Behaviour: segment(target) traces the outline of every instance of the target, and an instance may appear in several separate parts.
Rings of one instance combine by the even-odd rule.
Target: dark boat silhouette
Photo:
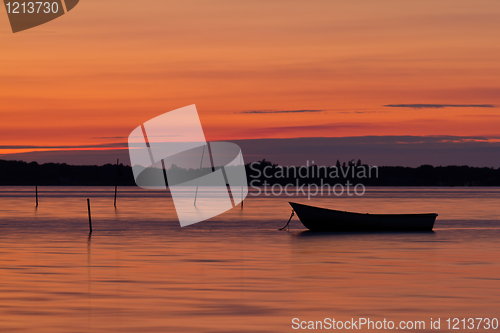
[[[432,231],[435,220],[438,215],[434,213],[422,214],[365,214],[341,211],[322,208],[289,202],[295,212],[304,226],[312,231],[346,231],[350,232],[357,231]]]

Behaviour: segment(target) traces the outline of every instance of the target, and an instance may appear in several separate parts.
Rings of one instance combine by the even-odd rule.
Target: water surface
[[[366,316],[374,320],[425,320],[454,317],[500,317],[500,218],[500,188],[369,188],[363,197],[325,197],[320,198],[248,196],[243,209],[237,208],[205,222],[183,228],[179,227],[172,201],[167,192],[142,190],[132,187],[119,189],[118,208],[113,208],[113,189],[104,187],[45,187],[39,189],[40,205],[35,209],[34,189],[30,187],[2,187],[0,194],[0,332],[292,332],[292,319],[321,320],[327,317],[342,320]],[[276,231],[287,222],[291,210],[286,201],[294,201],[343,210],[378,213],[408,213],[431,212],[439,213],[433,233],[309,233],[293,218],[290,231]],[[92,200],[93,236],[88,238],[87,197]]]

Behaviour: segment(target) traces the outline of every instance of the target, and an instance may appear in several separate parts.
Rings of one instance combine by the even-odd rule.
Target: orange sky
[[[500,104],[500,3],[496,0],[476,2],[459,0],[447,1],[330,1],[220,1],[216,0],[178,1],[82,0],[74,10],[60,18],[41,26],[15,34],[11,32],[6,13],[0,8],[0,139],[1,153],[19,152],[22,146],[94,145],[125,141],[130,132],[141,123],[164,112],[196,103],[208,140],[230,139],[381,135],[417,135],[500,136],[500,108],[389,108],[387,104]],[[321,110],[316,112],[270,113],[266,111]]]

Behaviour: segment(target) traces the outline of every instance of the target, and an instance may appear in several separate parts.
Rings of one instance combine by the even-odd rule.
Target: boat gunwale
[[[425,216],[429,217],[433,216],[436,217],[439,215],[436,213],[423,213],[401,214],[381,214],[361,213],[353,212],[336,210],[327,208],[313,206],[292,202],[288,202],[292,207],[295,211],[294,205],[304,206],[304,207],[317,209],[324,210],[332,212],[348,214],[355,215],[359,215],[364,216],[369,215],[375,217],[427,217]]]

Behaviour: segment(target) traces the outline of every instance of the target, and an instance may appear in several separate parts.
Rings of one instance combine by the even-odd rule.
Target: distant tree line
[[[314,165],[307,166],[309,178],[299,177],[299,184],[310,183],[320,184],[322,178],[324,184],[334,184],[349,181],[371,186],[500,186],[500,168],[460,166],[441,166],[423,165],[418,167],[384,166],[373,167],[362,163],[360,159],[356,162],[353,160],[346,163],[341,163],[337,161],[336,165],[326,167]],[[283,167],[265,160],[247,166],[247,176],[250,181],[257,179],[261,182],[276,183],[283,185],[296,182],[296,178],[290,168],[298,169],[302,167]],[[281,169],[285,170],[283,174],[290,176],[281,178]],[[279,176],[269,178],[265,175],[273,174]],[[267,167],[267,173],[263,172]],[[325,178],[325,172],[329,177]]]
[[[76,186],[80,185],[85,186],[114,186],[118,178],[118,185],[124,186],[129,185],[135,185],[131,167],[121,164],[119,166],[110,164],[99,166],[76,166],[64,164],[54,163],[39,164],[35,162],[28,163],[20,161],[10,161],[0,160],[0,185],[33,185],[46,186],[53,185]]]
[[[248,182],[258,180],[262,185],[264,181],[271,185],[277,183],[284,185],[290,183],[309,184],[316,183],[331,184],[342,183],[348,180],[370,186],[500,186],[500,169],[483,167],[457,166],[439,166],[423,165],[415,168],[407,167],[382,166],[377,168],[364,164],[360,160],[343,163],[338,162],[333,166],[326,167],[314,165],[284,167],[265,160],[245,165]],[[10,161],[0,160],[0,185],[18,186],[22,185],[57,186],[114,186],[116,182],[121,186],[134,186],[135,184],[131,167],[124,165],[108,164],[101,166],[77,166],[53,163],[39,164],[35,162]],[[199,170],[186,169],[178,171],[184,173],[186,179],[199,177]]]

